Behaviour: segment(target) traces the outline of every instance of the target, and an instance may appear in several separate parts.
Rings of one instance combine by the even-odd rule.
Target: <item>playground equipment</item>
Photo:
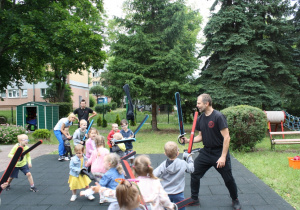
[[[296,135],[300,134],[299,127],[300,129],[299,122],[299,118],[297,118],[298,122],[297,126],[295,126],[295,121],[296,117],[293,117],[284,111],[265,111],[265,112],[267,116],[269,132],[271,144],[271,148],[274,149],[276,143],[277,144],[300,144],[300,139],[286,139],[285,140],[284,135]],[[274,135],[282,135],[282,139],[275,139],[271,136]],[[275,132],[271,132],[271,124],[275,124]],[[290,129],[294,131],[284,131],[284,126],[288,127]],[[276,132],[279,124],[281,125],[281,132]],[[295,131],[295,127],[299,128]],[[287,117],[288,115],[288,119],[286,119]],[[293,121],[290,120],[293,119]]]
[[[265,112],[267,116],[268,126],[269,132],[273,132],[271,130],[271,124],[275,124],[275,131],[277,131],[277,128],[279,124],[281,125],[281,129],[282,133],[284,131],[283,124],[285,122],[286,116],[284,111],[265,111]],[[284,135],[283,133],[283,137],[284,139]],[[271,137],[272,139],[272,136]]]
[[[286,122],[285,120],[284,126],[291,130],[300,131],[300,117],[297,117],[290,114],[286,112],[285,111],[286,118]]]

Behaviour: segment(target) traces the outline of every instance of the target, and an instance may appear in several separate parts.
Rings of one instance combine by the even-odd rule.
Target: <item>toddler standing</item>
[[[84,155],[84,146],[79,144],[75,146],[74,150],[76,154],[75,156],[71,158],[70,165],[69,179],[68,181],[70,189],[72,192],[72,196],[70,200],[71,201],[75,201],[77,197],[76,192],[77,189],[88,188],[91,181],[86,175],[84,175],[80,174],[80,173],[82,169],[86,169],[85,164],[87,160],[87,159]],[[88,199],[93,201],[94,197],[94,196],[89,194]]]
[[[86,157],[89,158],[90,158],[91,155],[94,150],[96,150],[95,139],[98,134],[99,136],[99,133],[96,128],[92,127],[91,127],[89,131],[89,138],[86,142]]]
[[[70,136],[69,129],[69,127],[66,127],[64,128],[65,134],[62,134],[62,140],[64,141],[64,145],[66,152],[64,156],[65,156],[65,159],[63,160],[71,160],[69,159],[73,156],[72,154],[72,150],[70,144],[70,139],[67,137]]]
[[[134,134],[128,127],[128,123],[126,119],[122,119],[124,120],[121,120],[121,124],[122,130],[119,132],[122,134],[123,138],[131,138],[135,135]],[[130,154],[128,153],[132,152],[133,147],[132,142],[126,142],[125,144],[126,148],[125,155]],[[129,158],[130,162],[130,167],[133,164],[134,156],[132,156]]]
[[[194,170],[194,162],[191,155],[187,160],[187,161],[177,158],[179,154],[179,148],[175,142],[169,141],[164,145],[165,155],[169,158],[162,162],[153,172],[154,176],[162,179],[161,183],[164,189],[168,194],[169,197],[172,202],[177,203],[185,199],[184,197],[185,179],[185,172],[192,173]],[[185,207],[181,209],[185,210]]]
[[[8,184],[6,188],[6,190],[10,190],[10,184],[14,178],[18,178],[18,174],[20,170],[21,171],[26,175],[30,185],[30,191],[35,192],[37,192],[38,191],[36,187],[35,188],[34,183],[32,175],[28,169],[32,167],[30,153],[27,153],[23,158],[23,160],[19,160],[15,166],[15,167],[10,176],[8,179]],[[23,147],[23,152],[30,148],[27,146],[28,142],[28,136],[24,134],[22,134],[17,136],[18,140],[19,143],[18,143],[13,147],[8,155],[9,158],[12,158],[14,155],[16,151],[19,146]]]
[[[88,161],[87,160],[86,167],[92,166],[91,167],[91,172],[97,179],[98,183],[99,181],[107,170],[105,169],[104,164],[104,157],[109,154],[108,148],[107,150],[105,147],[105,140],[103,136],[96,136],[95,139],[96,150],[93,151],[91,156]]]
[[[86,134],[87,125],[87,121],[83,119],[84,120],[80,120],[80,127],[77,129],[75,131],[73,135],[73,141],[75,147],[77,144],[81,144],[84,145],[84,143],[83,139]]]
[[[107,137],[107,143],[109,147],[112,148],[111,141],[113,139],[113,135],[116,133],[120,132],[119,127],[118,129],[118,125],[117,123],[113,123],[112,125],[112,129],[109,133]],[[111,148],[110,151],[111,152],[112,152]]]

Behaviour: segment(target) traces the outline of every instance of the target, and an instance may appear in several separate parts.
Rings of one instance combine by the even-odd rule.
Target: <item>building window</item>
[[[44,97],[46,94],[46,88],[41,88],[41,97]]]
[[[100,72],[94,72],[93,75],[94,79],[96,77],[98,77],[100,76]]]
[[[2,98],[6,98],[6,91],[4,90],[5,91],[0,91],[1,96]]]
[[[25,90],[22,90],[22,97],[27,97],[27,89],[23,89]]]
[[[100,84],[100,82],[98,81],[93,81],[93,86],[101,85]]]
[[[18,98],[19,96],[19,90],[9,90],[8,93],[8,98]]]

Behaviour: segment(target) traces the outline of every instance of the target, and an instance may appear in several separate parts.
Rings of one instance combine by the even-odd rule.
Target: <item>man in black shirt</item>
[[[80,127],[80,120],[85,119],[87,122],[87,127],[89,126],[89,122],[90,118],[91,118],[97,115],[97,113],[91,109],[87,107],[86,106],[86,101],[83,99],[82,99],[80,104],[80,108],[77,108],[73,113],[78,115],[78,118],[76,118],[78,121],[78,127]],[[90,117],[89,114],[92,113],[92,114]]]
[[[200,152],[194,162],[194,166],[195,170],[191,175],[191,198],[195,201],[190,205],[193,206],[200,205],[199,198],[200,180],[204,175],[212,166],[219,172],[223,179],[232,199],[232,203],[233,209],[242,209],[238,199],[237,188],[235,181],[232,175],[232,171],[229,150],[230,137],[227,123],[226,119],[224,115],[218,111],[212,108],[212,101],[211,97],[207,94],[201,94],[197,99],[197,107],[202,114],[198,117],[197,121],[196,128],[200,133],[194,138],[194,142],[199,142],[203,141],[204,148]],[[182,141],[188,144],[189,140],[186,137],[182,137]]]

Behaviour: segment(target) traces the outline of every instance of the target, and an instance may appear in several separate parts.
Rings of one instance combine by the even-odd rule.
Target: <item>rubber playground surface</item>
[[[108,204],[99,205],[99,197],[95,194],[95,200],[91,201],[84,197],[78,197],[76,201],[72,202],[70,200],[72,194],[68,187],[69,165],[69,161],[58,162],[58,155],[42,155],[32,160],[33,167],[30,169],[33,176],[34,182],[39,191],[35,193],[31,192],[27,178],[23,173],[19,172],[19,178],[13,180],[10,191],[3,191],[1,194],[2,203],[0,207],[1,210],[15,210],[19,209],[38,210],[77,210],[81,209],[87,210],[91,209],[103,210],[108,208]],[[233,175],[237,183],[239,198],[243,210],[291,210],[295,209],[269,187],[265,184],[234,158],[232,156]],[[221,177],[215,169],[211,168],[201,180],[200,197],[201,206],[193,207],[186,207],[187,210],[201,209],[206,210],[231,210],[231,199],[227,190]],[[150,157],[154,168],[160,164],[165,159],[165,155],[161,154],[151,154]],[[190,197],[190,175],[186,174],[185,198]],[[4,171],[0,171],[1,177]]]

